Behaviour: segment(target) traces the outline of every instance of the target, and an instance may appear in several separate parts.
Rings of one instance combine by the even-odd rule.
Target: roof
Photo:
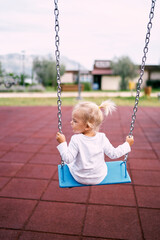
[[[113,70],[111,69],[93,69],[92,74],[95,75],[112,75],[113,74]]]
[[[160,65],[146,65],[145,68],[146,70],[151,71],[158,71],[159,73],[160,69]]]

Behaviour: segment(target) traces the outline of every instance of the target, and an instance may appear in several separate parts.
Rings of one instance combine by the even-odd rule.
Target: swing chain
[[[136,93],[135,104],[133,109],[132,120],[131,122],[129,136],[131,137],[133,133],[135,121],[136,119],[136,114],[138,110],[138,106],[141,89],[141,86],[143,82],[143,78],[146,60],[147,58],[148,49],[148,45],[150,40],[150,34],[152,26],[152,20],[154,16],[154,14],[155,4],[156,0],[152,0],[152,3],[150,12],[149,17],[149,21],[147,25],[147,32],[145,40],[145,45],[143,51],[142,63],[141,65],[140,74],[137,85],[137,91]],[[60,57],[59,44],[60,40],[59,35],[59,23],[58,18],[59,14],[58,5],[58,0],[54,0],[55,6],[54,12],[55,16],[55,30],[56,34],[55,39],[56,52],[55,50],[56,61],[57,81],[57,94],[58,98],[57,102],[58,106],[58,115],[57,113],[58,119],[58,126],[59,132],[63,133],[62,132],[62,123],[61,119],[62,115],[61,110],[61,88],[60,69]],[[127,162],[128,154],[126,154],[125,157],[124,162]],[[64,163],[62,160],[62,165],[63,167]]]
[[[57,93],[58,101],[57,99],[58,111],[58,115],[57,113],[58,119],[58,128],[60,133],[62,133],[62,123],[61,116],[62,118],[61,105],[62,101],[61,100],[61,87],[60,70],[60,54],[59,45],[60,41],[59,32],[59,22],[58,18],[59,14],[58,5],[58,0],[54,0],[55,7],[54,11],[55,19],[55,44],[56,48],[55,52],[56,60],[56,64],[57,80]]]
[[[57,93],[58,101],[57,99],[58,111],[57,115],[58,119],[58,128],[60,133],[62,133],[62,122],[61,117],[62,119],[61,104],[62,104],[61,97],[61,86],[60,69],[60,53],[59,46],[60,42],[59,31],[59,22],[58,18],[59,14],[58,5],[58,0],[54,0],[55,7],[54,11],[55,19],[55,44],[56,48],[55,52],[56,60],[56,64],[57,80]],[[62,168],[64,166],[64,162],[61,157],[61,164]]]
[[[137,91],[135,101],[135,105],[133,109],[132,120],[131,122],[129,135],[131,138],[134,128],[134,126],[136,118],[136,114],[138,110],[139,96],[140,96],[141,86],[142,85],[144,72],[146,60],[147,58],[148,46],[150,39],[150,34],[152,26],[152,20],[154,16],[154,12],[155,4],[156,0],[152,0],[151,9],[149,15],[149,21],[147,25],[147,31],[145,41],[145,45],[143,51],[142,63],[141,65],[140,74],[137,85]],[[128,154],[126,154],[125,157],[124,162],[126,162],[128,157]]]
[[[140,72],[140,76],[138,80],[137,89],[137,91],[135,101],[135,105],[133,109],[133,113],[132,118],[130,129],[129,136],[132,136],[133,131],[134,127],[134,125],[136,118],[136,113],[138,109],[139,98],[141,89],[141,84],[142,86],[144,72],[146,60],[147,58],[148,46],[150,39],[150,34],[152,26],[152,20],[154,16],[155,1],[157,0],[152,0],[152,3],[150,12],[149,17],[149,21],[147,27],[147,32],[145,40],[145,46],[143,50],[144,56],[143,54],[142,61]]]

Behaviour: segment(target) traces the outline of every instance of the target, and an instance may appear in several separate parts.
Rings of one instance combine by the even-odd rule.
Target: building
[[[121,77],[116,75],[115,76],[111,67],[111,61],[109,60],[95,60],[94,67],[92,72],[93,78],[93,89],[108,90],[120,90],[120,85]],[[151,81],[149,82],[157,81],[160,88],[160,65],[146,65],[145,67],[145,71],[144,71],[142,87],[146,86],[146,82],[149,80]],[[131,81],[137,82],[139,77],[137,76],[136,78]],[[139,68],[140,70],[140,65]]]
[[[88,82],[92,84],[93,78],[91,72],[92,71],[83,70],[77,71],[79,70],[66,70],[64,74],[61,78],[61,82],[64,83],[77,83],[78,81],[78,77],[80,78],[80,82],[82,83],[84,82]]]
[[[92,72],[93,78],[93,89],[108,90],[119,90],[120,80],[121,80],[120,76],[117,76],[113,74],[113,70],[111,68],[111,61],[109,60],[95,60],[94,67]]]
[[[154,86],[160,88],[160,65],[146,65],[145,70],[146,75],[146,79],[144,79],[144,80],[146,84],[146,81],[154,87]],[[153,83],[154,81],[154,85]]]
[[[114,91],[120,90],[120,87],[121,77],[114,74],[112,69],[111,66],[111,61],[109,60],[95,60],[94,64],[93,69],[92,71],[80,71],[76,70],[70,71],[67,70],[63,76],[61,78],[61,82],[64,83],[75,83],[78,81],[78,77],[80,78],[80,82],[83,83],[83,82],[87,82],[91,83],[93,90],[116,90]],[[142,89],[145,85],[146,87],[146,82],[149,80],[158,82],[160,88],[160,65],[146,65],[145,67],[145,71],[143,77]],[[136,83],[137,83],[139,76],[138,76],[134,79],[131,80],[135,82]],[[140,65],[139,68],[140,70]]]

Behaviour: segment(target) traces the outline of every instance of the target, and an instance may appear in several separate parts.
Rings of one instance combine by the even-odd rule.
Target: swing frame
[[[154,16],[154,14],[155,4],[156,0],[151,0],[151,7],[149,15],[149,21],[147,25],[147,32],[145,38],[145,45],[143,49],[143,54],[140,72],[139,79],[138,79],[136,95],[135,100],[135,104],[133,110],[132,118],[130,128],[129,136],[132,137],[136,118],[136,114],[138,110],[138,106],[141,89],[141,85],[142,85],[145,66],[148,50],[148,45],[150,41],[150,36],[152,25],[152,20]],[[127,166],[128,154],[126,154],[124,160],[125,161],[114,161],[106,163],[108,167],[108,173],[104,180],[99,184],[98,185],[122,183],[127,183],[131,182],[131,180],[127,170]],[[60,133],[62,133],[62,123],[61,118],[62,114],[61,109],[61,90],[60,67],[60,54],[59,45],[60,41],[59,34],[59,23],[58,16],[59,18],[58,0],[54,0],[55,7],[54,11],[55,17],[55,44],[56,48],[55,53],[56,60],[57,82],[57,93],[58,101],[57,99],[58,111],[57,115],[58,119],[58,128]],[[76,187],[87,186],[89,185],[84,185],[79,183],[75,181],[71,174],[67,165],[65,165],[63,160],[61,158],[61,165],[58,165],[59,186],[63,188],[68,187]],[[113,177],[116,176],[117,178]]]

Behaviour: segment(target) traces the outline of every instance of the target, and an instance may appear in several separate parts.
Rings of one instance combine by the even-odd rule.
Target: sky
[[[94,60],[112,60],[116,57],[127,56],[136,64],[141,64],[147,26],[151,4],[151,0],[99,0],[58,0],[60,15],[59,14],[60,32],[60,49],[61,55],[78,62],[89,70],[93,68]],[[51,53],[54,57],[55,47],[54,12],[54,0],[0,0],[0,54],[15,53],[20,53],[24,50],[26,54],[46,54]],[[160,64],[160,1],[157,0],[151,33],[151,39],[149,45],[149,51],[147,55],[147,60],[146,64]]]

